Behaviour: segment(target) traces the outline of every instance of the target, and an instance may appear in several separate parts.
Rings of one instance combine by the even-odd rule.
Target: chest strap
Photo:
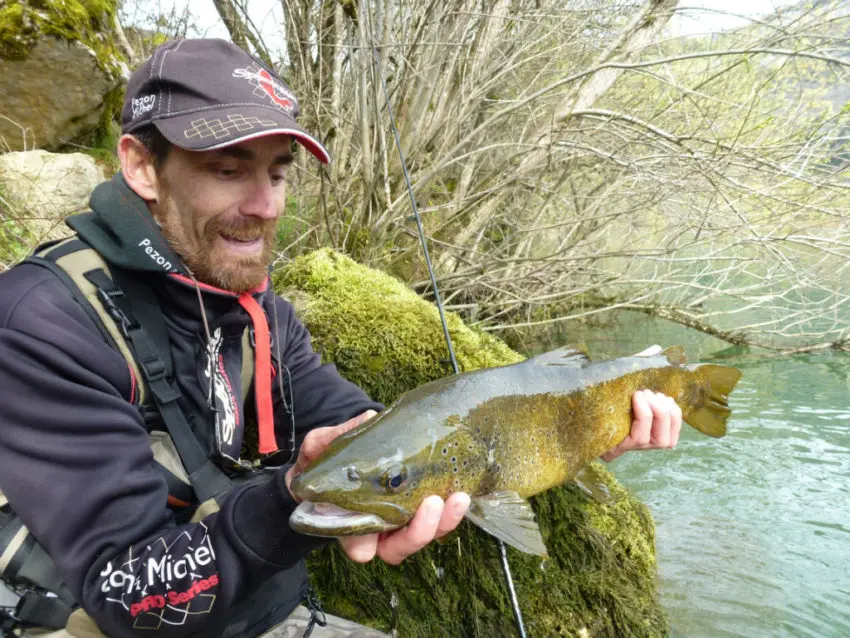
[[[153,330],[166,330],[164,322],[155,293],[150,286],[134,280],[133,287],[134,297],[132,307],[128,297],[104,271],[98,268],[84,273],[85,278],[95,286],[100,301],[118,326],[133,352],[145,383],[180,456],[198,500],[202,502],[222,496],[231,489],[232,483],[210,459],[194,433],[178,403],[181,394],[169,379],[172,371],[147,331],[148,327],[154,326]]]

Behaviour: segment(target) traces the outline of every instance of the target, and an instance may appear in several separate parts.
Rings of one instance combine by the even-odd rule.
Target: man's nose
[[[279,213],[275,189],[269,176],[260,176],[253,181],[240,207],[240,212],[245,215],[268,219],[276,218]]]

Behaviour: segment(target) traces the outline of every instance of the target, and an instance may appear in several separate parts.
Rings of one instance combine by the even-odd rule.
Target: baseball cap
[[[168,141],[181,148],[192,151],[202,151],[220,149],[243,141],[274,134],[289,134],[324,164],[330,161],[329,153],[320,141],[297,124],[296,119],[300,111],[297,99],[291,90],[268,66],[230,42],[220,39],[188,39],[171,41],[160,46],[130,77],[122,111],[122,133],[130,133],[148,124],[154,124]]]

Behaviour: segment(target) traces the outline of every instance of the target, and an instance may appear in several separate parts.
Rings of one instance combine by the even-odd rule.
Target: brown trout
[[[682,409],[683,420],[708,436],[724,436],[730,411],[726,400],[742,374],[736,368],[710,364],[686,364],[681,346],[662,351],[658,346],[634,356],[592,363],[581,351],[565,347],[509,366],[478,370],[437,380],[410,391],[383,412],[333,441],[323,455],[292,481],[292,492],[303,501],[289,518],[293,530],[323,537],[387,531],[407,524],[424,498],[434,493],[444,498],[457,491],[467,492],[473,500],[467,518],[486,531],[524,552],[545,555],[546,550],[527,498],[573,479],[586,464],[623,441],[632,429],[632,393],[643,388],[670,395]]]

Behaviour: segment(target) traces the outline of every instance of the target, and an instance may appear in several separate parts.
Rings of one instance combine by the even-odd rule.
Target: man
[[[219,40],[185,40],[163,44],[130,78],[122,116],[122,136],[118,143],[121,172],[92,193],[91,212],[68,220],[80,239],[97,252],[127,289],[114,288],[102,269],[85,273],[134,349],[142,370],[105,337],[96,317],[71,292],[68,283],[41,262],[25,263],[2,275],[0,309],[0,486],[9,506],[55,562],[59,574],[75,600],[106,636],[214,636],[257,636],[283,621],[305,595],[304,556],[323,541],[290,531],[287,520],[296,503],[288,488],[292,478],[333,439],[382,408],[313,353],[308,334],[287,302],[272,293],[267,275],[277,220],[284,208],[287,172],[296,142],[325,164],[330,158],[320,142],[296,123],[299,108],[295,96],[271,70],[230,43]],[[339,541],[351,560],[366,562],[377,556],[394,565],[457,526],[470,504],[467,494],[454,494],[445,502],[435,495],[426,500],[408,526],[389,534],[344,538]],[[675,446],[682,415],[668,398],[641,391],[634,396],[635,421],[630,438],[607,455],[610,459],[631,448]],[[175,495],[156,449],[173,444],[189,471],[180,426],[203,451],[203,464],[188,473],[195,493],[185,498]],[[153,369],[140,333],[157,333],[159,323],[169,375]],[[122,297],[140,296],[144,289],[152,295],[136,309],[154,308],[154,321],[137,321],[121,310]],[[258,431],[259,452],[271,460],[263,472],[242,461],[243,444]],[[226,475],[233,482],[225,492],[207,489],[203,477]],[[296,434],[301,443],[295,462],[285,462]],[[213,492],[217,507],[192,511]],[[155,409],[139,397],[154,387]]]

